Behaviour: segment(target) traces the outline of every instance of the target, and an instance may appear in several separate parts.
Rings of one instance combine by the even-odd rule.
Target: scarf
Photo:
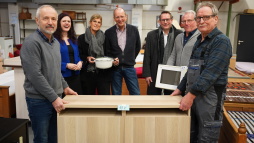
[[[103,45],[105,38],[104,33],[100,30],[99,29],[96,33],[96,35],[93,35],[90,30],[90,26],[86,29],[85,36],[85,42],[89,44],[89,47],[88,52],[90,55],[91,56],[96,58],[101,57],[105,56],[104,55],[104,52]],[[93,64],[89,63],[87,69],[88,73],[89,71],[93,71],[97,68],[95,68],[95,64]]]
[[[168,34],[166,46],[164,48],[164,38],[163,31],[161,27],[159,27],[159,32],[160,44],[159,42],[161,51],[160,54],[161,52],[160,59],[161,57],[160,63],[165,64],[167,64],[167,61],[169,57],[171,54],[173,48],[174,42],[174,31],[173,24],[171,28],[170,27],[170,32]]]

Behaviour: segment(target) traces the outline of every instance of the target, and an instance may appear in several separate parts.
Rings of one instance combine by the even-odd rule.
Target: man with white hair
[[[33,33],[28,36],[23,43],[20,56],[25,76],[24,88],[25,90],[26,99],[29,115],[34,136],[33,143],[57,143],[57,116],[56,112],[60,113],[59,112],[65,109],[64,104],[68,103],[61,98],[63,92],[67,95],[73,94],[76,95],[78,94],[68,87],[68,85],[62,76],[61,71],[61,64],[60,43],[51,35],[56,31],[57,25],[58,15],[56,11],[52,6],[48,5],[43,5],[37,9],[36,16],[36,22],[39,28]]]
[[[189,10],[185,12],[181,19],[181,24],[182,24],[185,31],[183,32],[185,33],[180,33],[176,38],[174,44],[173,50],[169,58],[167,63],[168,65],[179,66],[188,66],[189,61],[193,48],[194,45],[197,39],[197,38],[200,34],[199,30],[197,30],[197,24],[195,20],[196,14],[196,12],[192,10]]]
[[[185,111],[191,108],[191,136],[190,143],[217,143],[220,133],[220,128],[222,125],[223,111],[223,107],[228,76],[227,77],[230,59],[232,55],[232,48],[231,43],[228,37],[221,32],[217,27],[218,19],[218,10],[216,6],[210,2],[202,2],[197,8],[197,14],[196,19],[198,30],[202,33],[198,37],[193,49],[190,59],[187,73],[172,95],[179,95],[184,92],[187,93],[181,100],[179,109]]]

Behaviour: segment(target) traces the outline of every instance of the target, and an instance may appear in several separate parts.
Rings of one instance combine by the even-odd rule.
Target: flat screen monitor
[[[173,90],[175,90],[184,76],[187,71],[187,66],[177,66],[165,65],[159,64],[157,74],[155,86],[158,88]]]

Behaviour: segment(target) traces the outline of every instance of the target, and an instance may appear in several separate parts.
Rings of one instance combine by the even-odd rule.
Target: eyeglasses
[[[160,19],[161,22],[168,22],[172,19],[170,18],[168,19]]]
[[[180,22],[183,24],[190,23],[195,20],[193,19],[187,19],[189,20],[184,20]]]
[[[202,18],[204,20],[202,21],[207,21],[212,17],[216,16],[214,15],[206,15],[208,16],[199,17],[199,16],[195,18],[197,22],[200,22]]]

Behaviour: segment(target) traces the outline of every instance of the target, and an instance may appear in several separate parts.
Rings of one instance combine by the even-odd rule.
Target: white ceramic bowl
[[[113,62],[113,58],[107,57],[99,57],[101,58],[96,58],[95,61],[96,68],[103,69],[107,69],[112,67],[113,63],[111,62]]]

